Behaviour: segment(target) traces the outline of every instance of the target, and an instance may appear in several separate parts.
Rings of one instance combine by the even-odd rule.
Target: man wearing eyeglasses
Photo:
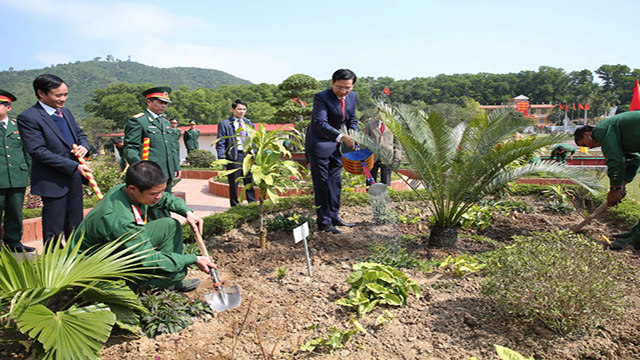
[[[619,204],[626,194],[625,185],[633,181],[640,167],[640,123],[640,110],[622,113],[608,118],[602,121],[596,126],[585,126],[577,129],[574,134],[574,139],[577,145],[590,148],[601,147],[608,169],[607,173],[610,181],[610,189],[607,196],[607,202],[609,207]],[[613,235],[617,240],[612,243],[612,249],[620,249],[625,245],[633,245],[636,249],[640,249],[640,221],[629,232]]]
[[[312,119],[307,131],[305,151],[309,160],[314,189],[315,203],[317,207],[317,223],[320,230],[336,234],[342,233],[335,226],[352,227],[356,224],[345,223],[339,216],[341,185],[342,160],[340,150],[341,142],[350,148],[355,148],[355,142],[347,136],[341,135],[337,130],[344,128],[358,130],[356,115],[357,95],[352,89],[357,79],[355,73],[347,69],[339,69],[333,73],[330,89],[317,93],[314,97]]]

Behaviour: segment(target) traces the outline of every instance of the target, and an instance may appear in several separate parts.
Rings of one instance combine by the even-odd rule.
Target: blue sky
[[[0,59],[0,70],[40,68],[54,64],[88,60],[109,55],[159,67],[185,66],[218,69],[253,82],[277,84],[292,74],[303,73],[319,79],[328,79],[337,68],[350,68],[360,76],[389,76],[398,80],[458,73],[506,73],[537,69],[542,65],[564,68],[567,72],[584,69],[595,70],[603,64],[625,64],[632,68],[640,68],[640,27],[637,17],[639,1],[527,1],[376,1],[278,1],[184,0],[177,1],[0,0],[5,49]]]

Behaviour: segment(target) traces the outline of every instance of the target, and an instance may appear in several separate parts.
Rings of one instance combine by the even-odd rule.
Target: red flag
[[[384,94],[389,95],[390,95],[390,92],[388,88],[386,86],[383,91]]]
[[[640,110],[640,87],[638,79],[636,79],[635,88],[634,88],[632,101],[630,107],[630,111]]]
[[[586,103],[584,105],[586,110],[590,110],[589,105],[588,107],[588,103],[584,102]]]
[[[580,102],[579,104],[579,108],[582,110],[584,110],[584,108],[582,104]]]
[[[575,103],[573,103],[573,110],[576,110]]]

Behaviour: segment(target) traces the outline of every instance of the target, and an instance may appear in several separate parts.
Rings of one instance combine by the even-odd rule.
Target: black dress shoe
[[[347,223],[343,221],[339,221],[337,222],[333,222],[333,225],[336,226],[353,227],[354,227],[357,225],[353,223]]]
[[[13,252],[34,252],[36,249],[34,247],[30,247],[22,244],[19,244],[15,246],[7,245],[7,247]]]
[[[318,228],[323,231],[328,232],[335,234],[341,234],[341,232],[332,225],[320,224],[318,224]]]

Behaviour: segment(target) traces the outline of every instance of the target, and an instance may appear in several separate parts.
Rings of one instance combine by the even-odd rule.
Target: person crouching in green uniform
[[[21,241],[23,232],[23,216],[22,209],[26,188],[29,184],[29,180],[31,164],[31,159],[23,145],[15,120],[8,117],[12,102],[17,100],[15,96],[5,90],[0,90],[0,131],[2,146],[0,153],[0,215],[2,219],[4,234],[2,239],[5,246],[15,252],[34,252],[35,248],[23,245]]]
[[[570,154],[570,160],[572,160],[576,150],[568,144],[557,144],[552,151],[548,160],[552,160],[556,159],[558,163],[567,163],[566,159],[569,152]]]
[[[619,204],[626,195],[626,184],[631,183],[637,174],[640,167],[640,121],[640,109],[620,114],[607,118],[594,127],[586,126],[579,128],[575,131],[574,136],[577,145],[592,148],[600,146],[608,168],[607,172],[610,183],[610,187],[607,197],[607,202],[609,207]],[[613,235],[617,240],[612,243],[612,249],[620,249],[625,245],[633,245],[636,249],[640,249],[640,221],[629,232]]]
[[[129,166],[124,184],[112,188],[84,219],[71,237],[70,247],[74,248],[77,243],[81,242],[80,251],[84,251],[93,247],[105,244],[123,237],[128,239],[123,245],[123,249],[132,248],[134,252],[149,252],[151,255],[141,260],[141,265],[148,269],[146,273],[161,276],[157,278],[142,279],[137,283],[128,284],[133,290],[142,291],[153,288],[160,289],[172,288],[178,291],[191,291],[201,284],[198,279],[185,279],[189,265],[195,263],[199,269],[206,273],[215,265],[211,258],[189,254],[184,254],[182,228],[178,220],[171,218],[163,218],[147,222],[147,214],[149,210],[158,208],[174,212],[184,216],[194,231],[202,232],[203,221],[188,208],[183,200],[164,191],[167,183],[167,177],[162,169],[157,163],[150,161],[140,161]]]
[[[125,127],[124,146],[127,163],[132,164],[143,159],[143,142],[146,137],[150,140],[148,160],[158,163],[168,176],[166,192],[171,193],[172,186],[174,178],[180,178],[181,174],[178,152],[174,150],[174,134],[169,121],[164,114],[170,102],[169,95],[171,88],[166,86],[162,86],[149,89],[142,94],[146,97],[147,109],[129,119]],[[169,212],[152,210],[149,216],[152,220],[170,216]]]
[[[196,127],[196,121],[189,121],[190,129],[186,130],[183,136],[183,140],[188,153],[199,148],[198,140],[200,135],[200,131]]]

